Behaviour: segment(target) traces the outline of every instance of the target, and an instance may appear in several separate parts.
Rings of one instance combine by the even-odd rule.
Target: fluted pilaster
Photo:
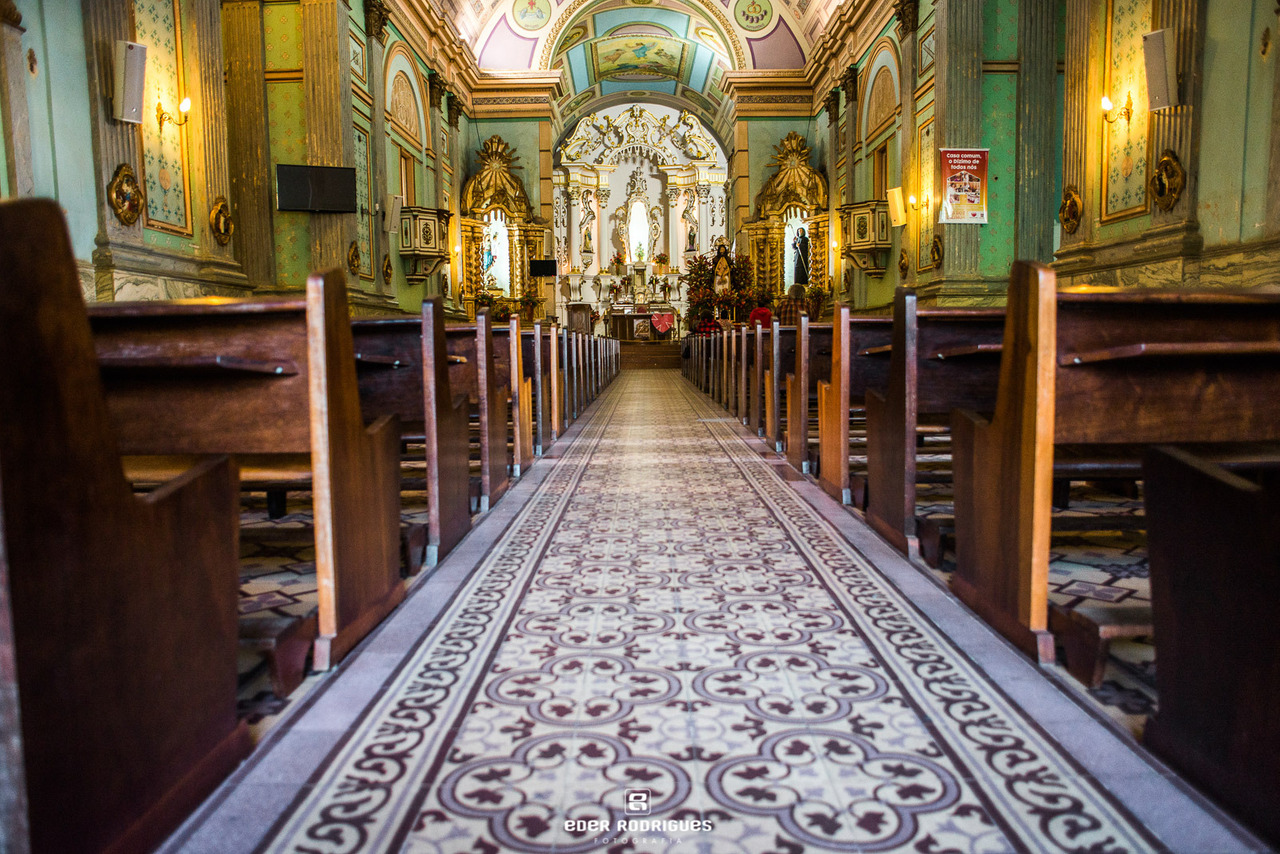
[[[191,87],[196,97],[192,113],[198,119],[191,136],[194,149],[192,162],[203,164],[203,193],[195,193],[196,199],[204,195],[204,206],[199,210],[193,202],[192,219],[193,233],[199,241],[202,276],[243,286],[247,281],[243,268],[237,260],[231,243],[222,246],[214,237],[208,218],[216,199],[231,196],[229,177],[227,87],[224,83],[223,40],[220,4],[211,0],[205,0],[189,6],[195,37],[196,87]],[[237,228],[232,237],[232,243],[243,237],[243,231]],[[192,181],[193,189],[201,182]]]
[[[981,0],[939,0],[936,10],[935,32],[939,34],[938,55],[936,63],[936,110],[940,148],[977,148],[981,142],[983,33]],[[979,228],[972,225],[937,225],[943,234],[945,256],[942,267],[944,278],[949,280],[977,278],[979,267]]]
[[[222,22],[226,63],[226,118],[230,199],[236,229],[231,245],[247,276],[252,287],[274,287],[276,283],[273,231],[272,180],[268,137],[261,0],[237,0],[222,5]]]
[[[1091,123],[1097,123],[1097,113],[1089,108],[1094,102],[1091,94],[1089,44],[1090,0],[1067,0],[1063,177],[1063,188],[1074,188],[1082,200],[1082,218],[1075,233],[1061,232],[1061,250],[1092,241],[1095,216],[1088,212],[1097,210],[1097,190],[1089,178],[1090,134]]]
[[[1202,73],[1205,28],[1208,4],[1199,0],[1164,0],[1156,5],[1155,29],[1173,28],[1181,106],[1152,111],[1149,118],[1150,150],[1153,168],[1164,150],[1174,150],[1186,173],[1184,188],[1178,201],[1170,211],[1165,212],[1152,205],[1152,228],[1186,223],[1193,225],[1197,222],[1198,172],[1201,133],[1199,117],[1202,94]]]
[[[1052,259],[1053,245],[1052,225],[1057,207],[1055,195],[1055,157],[1054,146],[1056,63],[1056,3],[1052,0],[1021,0],[1018,13],[1019,75],[1017,112],[1016,223],[1016,257],[1046,262]]]
[[[303,70],[306,101],[308,161],[311,165],[352,166],[354,162],[347,6],[338,0],[301,0]],[[310,218],[312,268],[316,270],[347,269],[346,257],[349,245],[357,237],[354,215],[313,213]]]

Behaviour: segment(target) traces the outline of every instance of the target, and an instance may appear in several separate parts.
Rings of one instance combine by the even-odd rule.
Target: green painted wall
[[[1267,194],[1277,190],[1266,186],[1270,152],[1272,102],[1274,90],[1276,51],[1276,18],[1273,0],[1211,0],[1205,35],[1203,130],[1199,176],[1198,216],[1206,247],[1259,239],[1264,233]],[[1262,31],[1271,26],[1273,43],[1267,57],[1261,56]]]
[[[1017,76],[1013,74],[984,74],[982,87],[983,97],[983,113],[981,146],[989,149],[988,224],[956,228],[979,228],[980,255],[979,270],[981,276],[999,279],[1007,276],[1014,256],[1015,238],[1016,97],[1017,93]]]
[[[278,163],[299,164],[307,162],[307,129],[304,85],[302,81],[288,81],[267,83],[267,99],[269,140],[272,176]],[[310,215],[303,212],[274,211],[273,226],[277,271],[277,283],[280,287],[297,288],[302,286],[310,272]]]
[[[98,229],[96,188],[92,180],[85,180],[85,172],[94,161],[86,64],[83,60],[85,45],[81,4],[72,0],[18,0],[17,5],[23,16],[22,48],[36,52],[38,74],[26,78],[35,195],[57,199],[66,214],[75,258],[89,261]]]

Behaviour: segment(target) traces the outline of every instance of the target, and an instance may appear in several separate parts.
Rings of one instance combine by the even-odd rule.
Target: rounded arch
[[[419,86],[416,63],[403,42],[397,42],[388,50],[384,63],[384,97],[387,111],[402,135],[422,148],[427,138],[424,125],[424,98]]]
[[[887,72],[892,86],[893,104],[901,109],[901,73],[897,45],[889,38],[881,38],[872,50],[873,58],[867,68],[867,73],[863,78],[863,89],[858,120],[861,138],[867,141],[868,124],[872,107],[872,97],[876,80],[882,72]]]

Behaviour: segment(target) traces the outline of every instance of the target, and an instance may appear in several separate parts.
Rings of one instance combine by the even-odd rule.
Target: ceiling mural
[[[839,4],[820,0],[493,0],[471,0],[483,21],[473,34],[462,34],[472,45],[482,70],[562,70],[563,92],[557,105],[562,126],[568,131],[583,114],[636,100],[694,111],[710,127],[719,126],[730,107],[723,90],[723,75],[730,70],[803,68],[816,30],[811,18]]]

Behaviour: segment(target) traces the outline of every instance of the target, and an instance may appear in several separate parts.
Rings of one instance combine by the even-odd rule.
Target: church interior
[[[1280,4],[1256,0],[0,0],[0,805],[0,852],[553,852],[781,854],[808,852],[1264,852],[1280,849],[1280,259]]]

